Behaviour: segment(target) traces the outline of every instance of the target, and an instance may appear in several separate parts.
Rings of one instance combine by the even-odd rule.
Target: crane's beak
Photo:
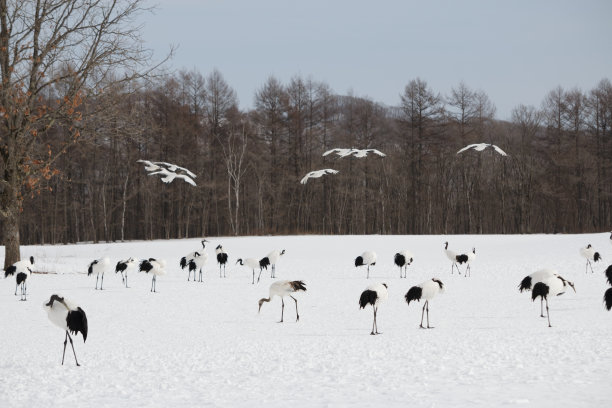
[[[576,291],[574,283],[568,281],[568,284],[571,286],[575,293],[576,293]]]

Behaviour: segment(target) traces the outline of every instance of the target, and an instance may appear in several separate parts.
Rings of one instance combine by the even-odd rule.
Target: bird
[[[256,268],[260,268],[260,275],[261,273],[261,268],[260,263],[257,259],[251,258],[245,258],[243,263],[243,258],[241,258],[237,260],[236,264],[240,264],[242,266],[247,266],[252,269],[253,273],[253,277],[252,284],[256,283],[255,282],[254,277],[255,270]]]
[[[298,303],[297,299],[292,296],[292,293],[300,291],[306,291],[306,285],[302,280],[295,281],[284,280],[280,281],[277,281],[271,284],[269,290],[269,297],[260,299],[258,313],[259,313],[264,302],[269,302],[275,296],[280,296],[282,305],[281,314],[281,319],[278,323],[283,323],[284,307],[284,296],[289,296],[295,301],[296,311],[296,322],[299,321]]]
[[[535,284],[555,275],[557,275],[557,271],[550,269],[542,269],[524,277],[518,286],[519,292],[527,291],[531,291]],[[541,298],[541,317],[545,317],[543,314],[543,298]]]
[[[362,158],[366,157],[369,153],[373,153],[379,156],[384,157],[387,155],[385,154],[380,151],[376,149],[352,149],[351,153],[353,157]]]
[[[337,174],[338,172],[337,170],[331,169],[322,169],[320,170],[312,171],[307,174],[300,180],[301,184],[306,184],[309,178],[317,178],[321,177],[326,174]]]
[[[538,296],[546,302],[546,306],[548,322],[549,327],[551,328],[548,301],[548,296],[558,296],[564,294],[568,286],[572,288],[575,293],[575,287],[573,283],[556,274],[553,275],[545,278],[541,281],[534,284],[532,290],[532,301],[534,301]]]
[[[369,285],[360,295],[359,303],[360,309],[364,309],[368,304],[372,305],[373,309],[373,323],[372,330],[370,334],[373,335],[382,334],[378,332],[377,323],[377,315],[378,307],[380,303],[388,299],[388,288],[386,283],[377,283]]]
[[[497,146],[493,144],[481,143],[477,143],[479,144],[471,144],[467,146],[464,147],[457,152],[457,154],[459,154],[469,149],[473,149],[477,151],[482,151],[486,149],[487,147],[491,147],[499,154],[503,156],[507,156],[507,153]]]
[[[215,250],[216,254],[217,262],[219,263],[220,273],[220,278],[221,276],[221,268],[223,265],[223,277],[226,277],[226,272],[225,270],[226,264],[228,260],[228,255],[223,249],[221,245],[218,245]]]
[[[29,259],[20,260],[16,262],[10,266],[5,270],[5,278],[15,275],[16,279],[16,283],[15,296],[17,296],[17,290],[21,285],[21,294],[20,301],[27,301],[27,289],[26,280],[28,276],[28,272],[31,276],[34,262],[34,257],[30,255]]]
[[[445,242],[445,246],[444,250],[447,257],[452,262],[451,269],[451,274],[453,274],[454,270],[455,266],[456,267],[459,274],[461,274],[461,273],[457,264],[457,263],[461,264],[467,262],[468,260],[468,256],[464,254],[462,254],[458,255],[457,253],[453,251],[448,249],[448,242]]]
[[[332,153],[336,153],[337,155],[341,157],[345,157],[352,154],[353,153],[353,149],[347,148],[334,148],[323,153],[322,156],[326,156]]]
[[[285,254],[285,249],[281,250],[283,251],[275,250],[274,250],[261,260],[260,259],[260,264],[265,264],[267,270],[267,265],[271,265],[271,278],[276,278],[275,271],[275,267],[281,256]]]
[[[395,254],[394,258],[394,262],[400,269],[400,278],[406,278],[406,274],[407,268],[413,261],[414,256],[409,250],[403,250]],[[403,277],[402,274],[402,269],[403,271]]]
[[[49,320],[58,327],[65,331],[66,334],[64,344],[62,359],[63,366],[67,341],[69,339],[74,354],[76,365],[80,366],[75,352],[72,338],[69,333],[76,335],[80,332],[85,343],[87,338],[88,330],[88,323],[85,311],[79,306],[74,304],[58,294],[52,294],[48,301],[44,301],[43,306],[47,313]]]
[[[422,316],[420,326],[420,328],[426,329],[423,325],[423,318],[426,310],[427,314],[427,329],[432,328],[429,323],[429,300],[433,299],[438,293],[444,293],[444,284],[439,279],[433,278],[418,285],[411,287],[404,297],[408,305],[414,300],[419,301],[424,298],[425,302],[422,309]]]
[[[376,265],[377,255],[374,251],[365,251],[362,255],[355,258],[355,267],[363,266],[367,266],[367,277],[369,280],[369,269],[370,265]]]
[[[158,165],[153,163],[153,162],[146,160],[137,160],[137,162],[140,162],[145,164],[145,170],[150,172],[157,171],[163,168]]]
[[[161,180],[165,183],[170,183],[176,179],[182,179],[193,186],[196,186],[196,184],[192,178],[187,175],[182,174],[178,174],[169,170],[163,168],[159,170],[148,174],[149,176],[154,175],[162,175]]]
[[[162,165],[166,167],[169,171],[173,172],[177,172],[177,170],[185,172],[189,177],[193,178],[197,178],[197,177],[194,173],[187,169],[183,167],[181,167],[177,165],[165,162],[152,162],[157,165]]]
[[[595,250],[590,243],[589,245],[588,243],[587,247],[580,248],[580,253],[587,261],[585,269],[585,273],[588,273],[588,269],[590,265],[592,273],[594,273],[592,266],[591,261],[596,262],[597,262],[602,259],[601,255],[597,252]]]
[[[193,272],[194,282],[196,281],[196,276],[195,271],[199,268],[200,283],[202,280],[202,269],[207,261],[208,257],[207,253],[204,251],[206,242],[210,242],[205,239],[201,240],[202,250],[198,250],[190,253],[182,257],[179,262],[180,267],[184,270],[187,266],[188,270],[188,282],[190,279],[191,272]]]
[[[100,290],[103,290],[103,280],[104,274],[110,264],[110,260],[107,256],[103,258],[97,259],[91,262],[88,267],[88,271],[87,275],[89,276],[95,273],[96,275],[96,284],[95,288],[97,291],[98,281],[100,277]]]
[[[141,261],[139,265],[139,272],[145,271],[144,272],[153,274],[152,281],[151,292],[156,292],[156,277],[161,276],[166,274],[165,268],[166,264],[165,260],[157,260],[154,258],[150,258]]]
[[[122,281],[124,284],[126,288],[128,288],[128,284],[127,277],[128,270],[136,266],[137,262],[135,258],[130,257],[129,259],[123,260],[118,261],[115,268],[115,272],[117,273],[121,273]]]
[[[465,272],[464,277],[467,277],[469,272],[469,276],[471,276],[471,262],[475,260],[476,256],[475,248],[474,248],[471,250],[473,251],[466,254],[465,255],[467,256],[467,260],[466,262],[467,266]]]
[[[604,299],[605,307],[609,312],[612,308],[612,288],[608,288],[604,294]]]

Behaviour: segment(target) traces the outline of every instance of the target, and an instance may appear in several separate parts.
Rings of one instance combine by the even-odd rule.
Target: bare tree
[[[0,0],[0,63],[2,82],[0,88],[0,155],[4,172],[0,180],[0,216],[3,222],[2,240],[5,246],[5,268],[20,258],[19,248],[20,244],[19,227],[25,187],[36,191],[42,181],[54,175],[53,163],[72,145],[81,139],[80,131],[86,114],[81,108],[85,100],[103,92],[116,81],[128,81],[138,77],[151,55],[140,46],[139,27],[132,26],[134,17],[144,10],[144,0]],[[60,126],[66,129],[61,140],[50,143],[49,137],[53,126]],[[119,79],[109,81],[109,73],[115,70],[122,71]]]

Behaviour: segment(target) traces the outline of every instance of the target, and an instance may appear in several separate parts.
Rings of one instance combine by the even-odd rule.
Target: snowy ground
[[[3,330],[0,354],[0,407],[228,406],[414,406],[419,407],[474,406],[588,407],[609,405],[612,400],[612,312],[606,312],[601,301],[607,286],[603,272],[612,259],[612,249],[607,234],[581,235],[477,236],[320,236],[209,238],[209,260],[204,283],[187,282],[187,274],[178,268],[179,257],[200,247],[199,239],[88,245],[22,247],[22,256],[35,256],[37,273],[28,278],[28,301],[19,302],[13,277],[0,281],[0,313]],[[256,302],[267,295],[271,277],[264,271],[260,284],[251,285],[251,271],[234,264],[238,257],[261,257],[276,248],[287,250],[277,267],[278,279],[305,280],[309,291],[299,295],[300,321],[296,323],[293,300],[286,301],[285,323],[280,324],[280,299],[265,304],[258,315]],[[84,344],[80,334],[74,343],[81,367],[76,367],[69,348],[64,366],[60,365],[64,334],[48,320],[41,303],[53,293],[60,293],[83,306],[89,321],[89,338]],[[107,272],[104,291],[94,291],[95,277],[84,274],[90,260],[108,255],[113,263],[128,256],[166,258],[168,274],[157,279],[158,294],[150,293],[150,275],[130,272],[130,288],[123,288],[120,276]],[[539,303],[516,289],[523,276],[544,267],[553,268],[576,285],[577,293],[570,292],[550,300],[552,329],[539,315]],[[403,296],[411,286],[435,276],[444,281],[447,291],[430,303],[431,330],[418,329],[422,303],[406,305]],[[379,308],[378,321],[382,335],[371,336],[372,310],[357,307],[360,294],[370,282],[387,282],[390,299]],[[450,273],[450,265],[441,248],[447,239],[450,248],[461,252],[478,249],[471,279]],[[400,249],[410,249],[416,256],[406,279],[400,279],[392,257]],[[588,275],[577,249],[591,243],[605,258]],[[354,258],[366,250],[376,250],[379,260],[366,281],[365,270],[353,267]],[[220,280],[213,249],[220,242],[229,254],[228,278]]]

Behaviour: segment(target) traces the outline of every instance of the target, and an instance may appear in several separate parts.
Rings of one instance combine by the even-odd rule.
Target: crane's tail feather
[[[294,281],[290,282],[291,287],[295,290],[293,291],[306,291],[306,284],[302,281]]]
[[[531,290],[532,284],[532,279],[530,276],[526,276],[521,282],[518,286],[520,292],[527,291]]]
[[[542,300],[546,298],[549,292],[549,287],[543,283],[542,282],[538,282],[533,286],[532,293],[532,302],[533,300],[534,302],[537,297],[542,297]]]
[[[604,295],[604,300],[606,309],[609,311],[612,309],[612,288],[608,288]]]
[[[610,265],[606,270],[605,275],[606,273],[607,280],[610,285],[612,285],[612,265]]]
[[[361,295],[359,301],[360,309],[366,308],[367,304],[375,305],[378,296],[376,291],[370,290],[365,290]]]
[[[405,300],[409,306],[410,302],[416,300],[416,301],[420,301],[422,294],[422,288],[418,286],[414,286],[409,289],[405,296]]]

